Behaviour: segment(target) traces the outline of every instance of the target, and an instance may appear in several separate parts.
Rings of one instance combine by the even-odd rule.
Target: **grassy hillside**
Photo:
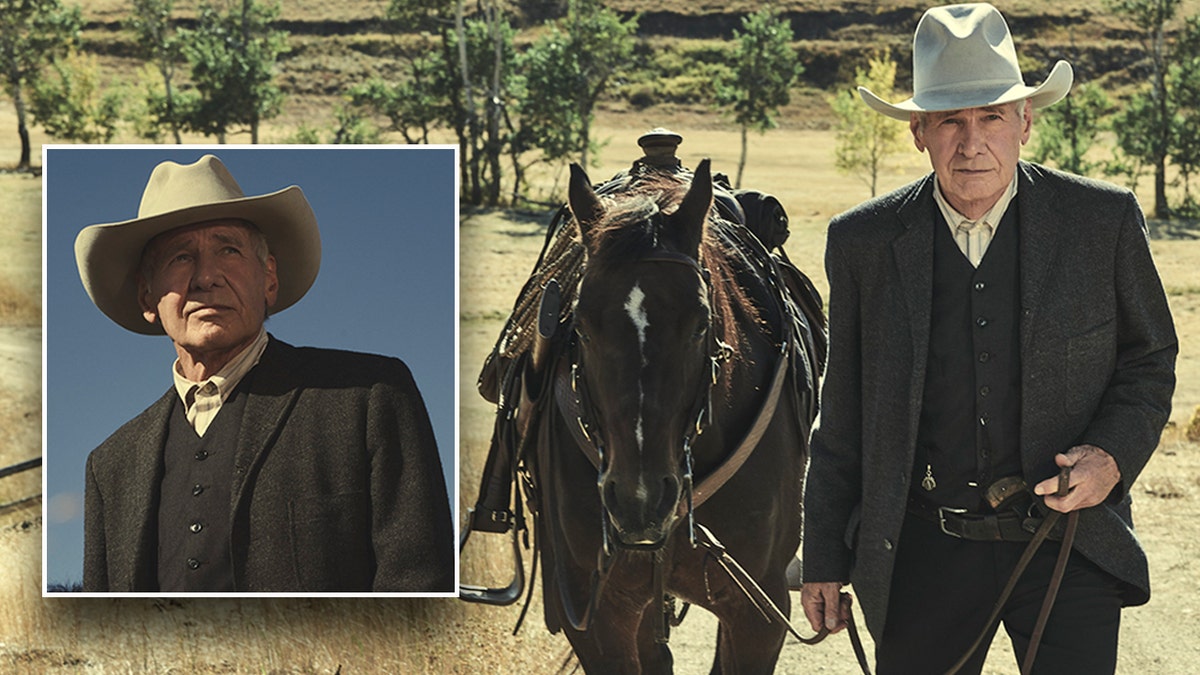
[[[327,123],[331,104],[351,85],[375,75],[393,79],[404,76],[401,55],[429,48],[420,36],[390,27],[381,20],[388,0],[289,0],[283,3],[279,26],[291,33],[291,51],[281,58],[279,78],[287,96],[281,123]],[[621,12],[640,15],[638,53],[601,107],[608,112],[648,111],[668,116],[694,112],[712,116],[704,63],[726,61],[732,34],[743,15],[761,6],[757,1],[610,0],[607,4]],[[897,83],[908,83],[911,32],[928,3],[900,0],[833,2],[822,0],[784,0],[776,4],[791,23],[805,70],[794,92],[794,104],[782,118],[784,128],[821,128],[827,126],[829,111],[823,100],[829,91],[850,81],[868,54],[887,49],[900,64]],[[1009,18],[1028,78],[1039,81],[1057,58],[1073,62],[1079,82],[1098,81],[1117,93],[1149,76],[1139,39],[1126,20],[1111,16],[1097,0],[1063,0],[1052,4],[1027,0],[997,0],[996,4]],[[129,32],[121,24],[129,12],[127,0],[83,0],[85,50],[99,54],[110,82],[134,84],[140,67]],[[529,43],[542,21],[562,13],[564,0],[526,0],[510,3],[509,14],[520,30],[518,44]],[[178,0],[175,14],[186,23],[195,18],[198,0]],[[1200,0],[1184,0],[1180,16],[1200,13]]]

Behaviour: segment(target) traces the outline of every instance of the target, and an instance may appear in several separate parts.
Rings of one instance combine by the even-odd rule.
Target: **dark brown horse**
[[[710,530],[780,610],[790,611],[785,569],[799,545],[802,488],[819,358],[802,334],[771,257],[748,231],[717,216],[708,160],[703,161],[690,182],[669,174],[628,182],[623,190],[599,197],[580,168],[572,167],[569,204],[586,251],[568,327],[547,369],[544,413],[529,434],[524,458],[541,552],[546,621],[551,631],[563,630],[588,673],[669,673],[673,666],[664,625],[674,598],[709,609],[720,619],[713,673],[772,673],[786,633],[783,623],[769,620],[716,561],[711,549],[695,546],[696,531]]]

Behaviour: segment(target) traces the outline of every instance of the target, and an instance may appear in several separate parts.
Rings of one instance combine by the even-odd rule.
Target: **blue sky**
[[[167,337],[138,335],[118,327],[92,304],[81,284],[74,257],[74,239],[88,225],[135,218],[145,184],[156,164],[167,159],[187,165],[209,152],[220,157],[248,196],[273,192],[293,184],[301,186],[318,219],[322,241],[322,266],[314,286],[299,303],[268,320],[267,331],[292,345],[328,347],[398,356],[408,364],[421,390],[435,430],[452,505],[455,509],[456,439],[457,220],[456,157],[453,147],[204,146],[55,146],[46,148],[44,160],[45,386],[45,425],[46,581],[64,583],[82,580],[84,468],[87,454],[117,428],[153,403],[171,386],[170,367],[176,355]]]

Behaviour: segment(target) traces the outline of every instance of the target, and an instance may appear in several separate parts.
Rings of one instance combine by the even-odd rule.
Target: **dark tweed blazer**
[[[1151,258],[1142,213],[1130,191],[1022,162],[1018,167],[1020,222],[1021,457],[1025,479],[1031,485],[1057,473],[1052,456],[1082,442],[1100,446],[1115,458],[1123,478],[1106,503],[1082,512],[1075,549],[1127,584],[1125,603],[1140,604],[1150,597],[1146,558],[1131,526],[1129,489],[1155,448],[1170,411],[1177,341],[1163,288]],[[934,203],[933,174],[836,217],[829,226],[825,265],[829,279],[830,352],[822,389],[820,419],[813,432],[805,498],[804,579],[810,581],[851,581],[873,635],[881,636],[912,469],[930,334]]]
[[[253,373],[237,447],[229,515],[235,586],[238,591],[452,591],[453,582],[453,538],[448,499],[430,423],[421,397],[406,365],[394,358],[330,350],[292,347],[272,337]],[[84,591],[157,591],[157,517],[168,419],[177,394],[172,388],[159,401],[114,433],[88,457],[86,477]]]

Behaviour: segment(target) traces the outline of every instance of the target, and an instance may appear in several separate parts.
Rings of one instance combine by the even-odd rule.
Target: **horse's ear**
[[[713,187],[711,174],[710,159],[704,158],[694,171],[692,182],[673,218],[675,222],[676,234],[684,248],[684,252],[693,255],[698,255],[699,247],[703,232],[713,200]]]
[[[592,226],[601,219],[604,211],[602,203],[591,186],[590,180],[582,167],[573,162],[570,166],[570,176],[568,196],[568,203],[571,211],[580,228],[581,233],[586,239],[589,235]]]

